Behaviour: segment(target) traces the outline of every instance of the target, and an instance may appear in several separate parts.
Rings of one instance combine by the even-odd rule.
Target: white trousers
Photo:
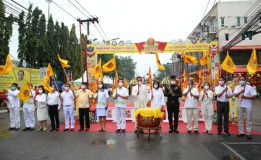
[[[10,120],[10,127],[13,128],[20,128],[20,115],[19,110],[20,108],[18,107],[14,107],[16,108],[9,108]]]
[[[69,119],[71,123],[70,128],[73,129],[74,127],[74,122],[75,124],[74,117],[74,111],[73,106],[64,106],[63,108],[65,120],[65,129],[69,129]]]
[[[244,128],[244,113],[246,116],[246,127],[247,135],[251,135],[252,125],[252,107],[246,108],[242,107],[238,107],[238,126],[239,132],[240,134],[244,134],[245,133]]]
[[[203,105],[202,109],[203,109],[204,120],[205,126],[205,130],[210,131],[212,131],[213,115],[214,117],[213,107],[211,102],[211,105]]]
[[[116,111],[116,117],[117,125],[117,129],[126,129],[126,108],[118,108],[117,106]]]
[[[34,128],[35,126],[35,117],[34,113],[35,109],[32,107],[23,107],[23,111],[25,124],[26,128]]]
[[[194,131],[198,131],[198,108],[186,108],[187,122],[187,130],[191,131],[192,129],[192,119],[193,117],[194,125]]]

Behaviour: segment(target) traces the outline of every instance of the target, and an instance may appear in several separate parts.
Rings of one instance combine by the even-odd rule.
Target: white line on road
[[[237,156],[242,160],[247,160],[243,157],[233,149],[229,146],[225,143],[227,142],[221,142],[221,144],[222,144],[227,148],[233,153]],[[239,142],[238,141],[238,143],[239,143]]]

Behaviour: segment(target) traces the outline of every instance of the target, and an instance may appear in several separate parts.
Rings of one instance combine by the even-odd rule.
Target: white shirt
[[[157,90],[154,88],[153,88],[149,95],[149,99],[151,99],[151,107],[157,108],[161,108],[164,104],[165,106],[165,99],[164,94],[162,88],[158,88]],[[152,97],[153,95],[153,99]]]
[[[34,98],[36,94],[37,93],[33,90],[31,90],[30,93],[30,97],[29,101],[25,102],[24,101],[23,107],[27,108],[28,107],[34,107]]]
[[[54,92],[48,93],[47,100],[48,105],[56,105],[60,104],[60,100],[59,96],[60,94],[56,91]]]
[[[203,105],[211,105],[212,107],[213,93],[212,91],[208,89],[206,92],[207,95],[204,96],[204,99],[202,99],[204,94],[205,94],[203,90],[200,92],[200,95],[199,100],[202,104]]]
[[[225,90],[226,87],[228,87],[227,91],[222,94],[222,96],[218,97],[217,96],[217,101],[222,102],[227,102],[230,100],[226,97],[226,93],[228,96],[232,96],[232,91],[230,87],[225,85],[223,87],[219,85],[220,86],[215,87],[215,92],[217,95],[221,93]]]
[[[47,107],[47,95],[44,93],[40,94],[39,93],[36,97],[37,105],[37,107],[42,108]]]
[[[140,108],[147,107],[148,97],[149,96],[147,86],[142,84],[143,85],[139,86],[137,85],[132,88],[132,95],[134,98],[134,102],[135,108]],[[136,94],[139,92],[139,95]]]
[[[8,108],[13,108],[20,107],[20,101],[18,97],[18,95],[20,92],[20,91],[16,89],[17,90],[11,91],[13,90],[8,90],[7,97],[9,103],[8,104]]]
[[[117,96],[115,95],[118,94],[122,96],[129,96],[128,89],[124,87],[120,87],[122,88],[118,88],[114,90],[113,97]],[[115,101],[115,107],[120,108],[126,108],[126,99],[120,98],[122,97],[117,97]]]
[[[257,94],[256,90],[251,86],[249,85],[245,85],[247,86],[243,87],[240,85],[239,85],[235,87],[234,94],[238,94],[240,92],[244,89],[245,89],[244,93],[241,93],[245,96],[256,96]],[[248,108],[252,107],[252,100],[250,99],[241,98],[242,95],[239,95],[238,100],[238,106],[241,107]]]
[[[63,102],[63,106],[74,106],[74,97],[75,99],[73,92],[71,91],[65,92],[67,91],[63,91],[61,94],[61,95]]]
[[[198,108],[198,99],[197,99],[194,97],[190,95],[190,92],[194,95],[197,96],[199,96],[199,93],[197,88],[192,88],[191,91],[187,94],[184,105],[185,108]],[[188,88],[186,88],[185,90],[184,88],[183,94],[187,92],[188,90]]]
[[[99,90],[98,92],[98,96],[96,108],[105,108],[106,106],[106,101],[109,97],[108,91],[106,90],[103,91]],[[95,96],[96,98],[97,94],[97,92]]]

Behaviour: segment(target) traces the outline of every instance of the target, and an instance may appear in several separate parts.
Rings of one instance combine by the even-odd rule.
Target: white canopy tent
[[[105,76],[104,79],[104,83],[107,84],[112,84],[113,83],[112,79],[108,78],[110,77]],[[82,77],[81,77],[73,82],[76,84],[77,83],[82,83]],[[86,82],[86,70],[83,75],[83,81]]]

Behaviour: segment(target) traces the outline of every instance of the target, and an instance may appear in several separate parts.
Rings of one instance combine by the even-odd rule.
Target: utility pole
[[[47,3],[48,1],[48,20],[50,16],[50,3],[53,1],[51,0],[46,0]]]

